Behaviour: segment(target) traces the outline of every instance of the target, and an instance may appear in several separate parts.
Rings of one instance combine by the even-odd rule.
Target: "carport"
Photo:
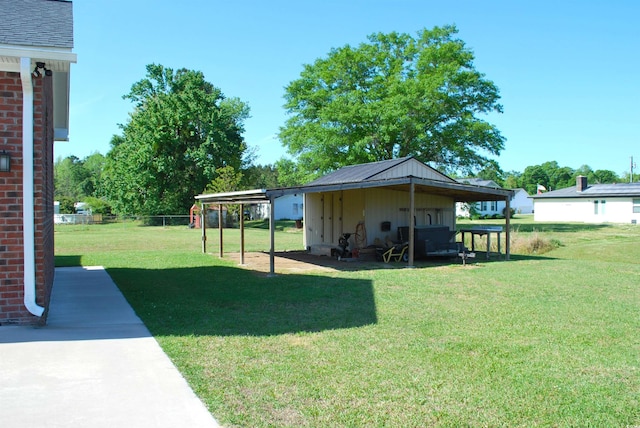
[[[306,196],[316,193],[340,192],[349,190],[384,189],[405,193],[410,218],[415,218],[416,212],[416,195],[424,194],[440,196],[445,196],[459,202],[494,201],[505,200],[506,204],[505,229],[506,244],[505,249],[505,260],[510,259],[510,201],[512,194],[511,190],[489,188],[464,184],[459,183],[445,176],[447,180],[420,178],[412,176],[395,178],[381,179],[363,179],[359,178],[354,181],[324,183],[320,180],[301,186],[271,189],[260,189],[234,192],[207,194],[202,194],[195,197],[203,206],[202,215],[205,215],[206,207],[213,204],[219,206],[233,204],[240,205],[240,213],[246,204],[267,203],[271,206],[269,219],[270,239],[270,275],[275,273],[274,261],[275,257],[274,234],[275,228],[274,207],[279,197],[291,194],[302,194]],[[415,244],[414,239],[414,221],[408,223],[409,231],[409,254],[408,267],[414,267]],[[240,219],[240,232],[241,264],[244,264],[244,222],[241,214]],[[220,257],[223,258],[223,230],[221,216],[219,216],[219,245]],[[206,253],[206,227],[202,227],[202,249]],[[305,201],[305,224],[307,221],[307,209]]]
[[[241,259],[240,263],[244,265],[244,214],[244,205],[259,204],[267,203],[273,208],[274,202],[269,196],[266,189],[251,190],[198,195],[194,198],[202,204],[201,216],[202,232],[202,252],[206,253],[207,249],[206,216],[208,206],[213,205],[217,205],[219,209],[218,221],[219,241],[219,256],[222,258],[224,254],[223,243],[223,226],[222,205],[240,205],[240,239]],[[269,223],[272,260],[273,265],[275,219],[273,209],[270,209],[270,214]],[[271,273],[275,272],[272,264]]]

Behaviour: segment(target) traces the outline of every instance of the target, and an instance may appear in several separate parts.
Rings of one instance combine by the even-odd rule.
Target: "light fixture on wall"
[[[3,150],[0,154],[0,172],[10,172],[11,160],[10,154]]]
[[[36,62],[36,65],[32,73],[33,77],[37,78],[38,77],[42,76],[42,74],[39,70],[44,70],[46,76],[51,76],[52,73],[51,70],[47,69],[44,62]]]

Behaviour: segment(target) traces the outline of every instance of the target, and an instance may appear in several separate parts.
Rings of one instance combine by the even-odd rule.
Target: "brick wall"
[[[24,306],[24,273],[22,212],[23,208],[22,193],[22,176],[23,170],[22,147],[22,86],[19,72],[0,72],[0,150],[4,150],[11,155],[11,172],[0,172],[0,324],[30,324],[45,321],[30,314]],[[53,172],[53,149],[52,100],[51,77],[34,79],[34,182],[36,266],[36,289],[37,303],[42,306],[48,305],[53,278]]]

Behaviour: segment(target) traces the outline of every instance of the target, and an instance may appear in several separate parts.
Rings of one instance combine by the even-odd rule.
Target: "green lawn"
[[[470,265],[433,263],[414,269],[368,269],[265,277],[201,252],[200,231],[183,228],[139,227],[134,224],[56,227],[56,261],[58,265],[103,265],[156,338],[221,424],[228,427],[312,426],[317,427],[356,426],[420,427],[425,426],[520,426],[623,427],[640,425],[640,227],[628,225],[535,224],[527,218],[513,221],[516,238],[538,236],[556,244],[557,249],[540,255],[513,255],[510,262],[476,260]],[[275,233],[277,250],[301,248],[301,231],[286,228]],[[268,250],[268,230],[247,229],[247,251]],[[225,230],[225,251],[238,250],[238,231]],[[217,229],[209,232],[209,251],[217,255]],[[490,220],[471,224],[493,224]]]

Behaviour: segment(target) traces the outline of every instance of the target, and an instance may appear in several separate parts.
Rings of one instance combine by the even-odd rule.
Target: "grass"
[[[143,321],[213,414],[225,426],[257,427],[278,426],[527,426],[631,426],[640,425],[640,248],[640,228],[623,225],[539,225],[524,219],[513,222],[519,234],[558,241],[561,245],[541,256],[514,254],[510,262],[479,261],[463,268],[460,264],[428,264],[418,269],[380,269],[280,275],[268,278],[237,267],[227,260],[200,253],[200,232],[183,228],[158,228],[115,225],[61,227],[56,229],[56,260],[58,264],[104,265]],[[276,233],[277,249],[293,249],[302,245],[299,232],[285,227]],[[257,228],[246,231],[248,251],[268,249],[268,231]],[[226,251],[233,251],[238,241],[237,231],[224,231]],[[210,242],[217,241],[216,230],[209,230]],[[211,245],[210,252],[217,254],[217,245]]]

